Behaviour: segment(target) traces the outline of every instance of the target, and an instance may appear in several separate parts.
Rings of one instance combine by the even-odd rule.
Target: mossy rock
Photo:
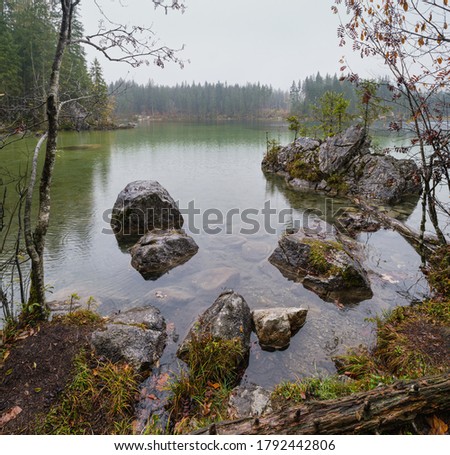
[[[317,294],[325,300],[333,301],[337,300],[342,303],[352,303],[371,298],[372,294],[367,276],[356,255],[357,248],[355,243],[347,240],[345,244],[336,237],[331,226],[325,223],[321,222],[315,232],[306,232],[302,230],[292,234],[284,235],[279,241],[279,245],[268,260],[279,269],[284,276],[293,281],[302,282],[304,286]],[[354,247],[352,252],[349,247],[350,242]]]

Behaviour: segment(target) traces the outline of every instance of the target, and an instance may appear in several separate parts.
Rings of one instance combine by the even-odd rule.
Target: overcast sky
[[[336,31],[339,20],[330,10],[333,0],[185,0],[187,7],[185,13],[155,11],[150,0],[97,0],[109,17],[113,20],[139,25],[152,25],[162,44],[175,48],[185,47],[180,57],[189,61],[182,70],[177,65],[169,64],[162,70],[154,65],[132,69],[128,65],[113,63],[100,59],[104,69],[105,78],[110,82],[121,77],[143,83],[151,79],[157,83],[171,85],[185,81],[207,82],[225,81],[232,83],[260,82],[272,85],[276,88],[289,89],[292,81],[302,79],[319,71],[323,74],[339,72],[340,65],[339,60],[344,54],[350,59],[352,70],[365,72],[365,76],[375,76],[382,73],[382,69],[370,60],[360,61],[359,57],[350,51],[339,48]],[[93,0],[82,1],[82,18],[87,33],[95,29],[99,15]],[[88,49],[88,57],[91,61],[95,54]]]

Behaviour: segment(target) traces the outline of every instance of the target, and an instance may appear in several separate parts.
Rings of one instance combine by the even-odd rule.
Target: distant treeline
[[[350,102],[348,110],[350,114],[355,115],[359,112],[361,101],[357,91],[357,86],[353,83],[347,80],[340,80],[336,74],[323,76],[318,73],[297,82],[294,80],[291,86],[289,95],[290,105],[290,113],[303,117],[311,117],[314,113],[314,106],[317,106],[320,99],[326,92],[332,92],[341,94]],[[391,114],[399,115],[406,114],[409,112],[405,102],[400,98],[393,102],[393,95],[388,78],[380,78],[375,81],[378,85],[377,92],[377,97],[388,107]]]
[[[348,113],[355,115],[360,111],[360,101],[355,84],[347,80],[341,81],[337,75],[322,75],[318,73],[297,82],[293,82],[289,90],[281,90],[259,83],[249,83],[244,85],[221,83],[185,83],[172,86],[154,84],[150,82],[145,85],[119,80],[109,86],[109,90],[115,99],[115,115],[122,118],[137,115],[149,116],[155,118],[179,118],[202,119],[231,118],[235,119],[283,117],[293,114],[303,117],[311,117],[315,107],[323,95],[329,91],[341,94],[350,102]],[[377,94],[389,107],[391,113],[397,115],[409,112],[399,99],[392,104],[392,93],[389,89],[389,80],[379,78]]]
[[[289,95],[286,91],[274,89],[270,86],[257,83],[249,83],[245,85],[229,85],[225,83],[185,83],[174,86],[157,85],[151,82],[144,85],[120,80],[110,85],[110,92],[115,95],[116,107],[116,115],[120,117],[135,115],[145,115],[154,117],[175,118],[209,119],[222,118],[261,118],[287,115],[289,106]]]

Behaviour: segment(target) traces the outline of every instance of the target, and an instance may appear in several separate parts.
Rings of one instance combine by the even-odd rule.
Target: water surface
[[[211,289],[211,269],[227,267],[240,275],[233,282],[234,290],[242,294],[252,309],[279,306],[300,306],[309,308],[307,323],[292,340],[289,348],[282,352],[265,352],[260,349],[254,335],[249,366],[245,379],[268,387],[285,379],[334,372],[333,356],[359,344],[371,344],[374,339],[373,323],[366,320],[398,305],[405,305],[426,292],[426,284],[419,270],[420,259],[406,241],[395,232],[382,230],[376,233],[359,235],[358,240],[364,250],[364,265],[368,270],[374,296],[369,300],[342,308],[321,299],[298,283],[289,282],[266,260],[276,246],[279,236],[292,219],[305,221],[305,211],[325,214],[325,218],[332,218],[333,211],[347,203],[343,201],[330,202],[324,196],[299,193],[286,188],[281,178],[265,178],[259,167],[266,148],[266,132],[285,143],[292,139],[290,133],[278,124],[229,123],[217,124],[159,123],[145,124],[135,129],[109,132],[62,133],[54,178],[51,226],[47,242],[46,282],[54,288],[50,299],[65,299],[76,291],[84,301],[90,296],[96,297],[99,312],[106,315],[138,306],[153,305],[159,308],[174,332],[182,339],[196,316],[211,305],[222,289]],[[188,262],[155,281],[146,281],[130,266],[130,254],[120,250],[114,236],[109,233],[108,214],[118,194],[129,182],[142,179],[158,180],[184,209],[192,201],[200,212],[185,226],[200,247],[199,252]],[[233,210],[255,209],[261,211],[268,200],[273,209],[292,213],[281,223],[272,215],[271,223],[274,233],[262,228],[251,235],[240,231],[251,227],[237,216],[225,216]],[[203,230],[202,215],[207,209],[217,209],[224,214],[224,223],[216,225],[222,232],[214,235]],[[23,159],[28,147],[32,151],[33,141],[26,146],[22,142],[3,152],[4,163],[10,165]],[[414,225],[419,221],[415,204],[404,204],[396,214]],[[174,365],[176,342],[170,342],[161,362]],[[264,218],[260,215],[251,217],[263,224]]]

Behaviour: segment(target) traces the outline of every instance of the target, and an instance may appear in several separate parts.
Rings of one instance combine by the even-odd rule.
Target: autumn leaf
[[[431,417],[427,417],[427,421],[431,428],[429,434],[432,435],[443,435],[447,433],[448,429],[448,425],[436,416],[434,415]]]
[[[166,389],[167,383],[169,379],[169,374],[167,373],[163,373],[158,377],[156,381],[155,388],[159,391],[163,391]]]
[[[207,383],[208,387],[209,386],[216,390],[220,388],[220,384],[218,383],[211,383],[209,380]]]
[[[18,407],[20,406],[16,406],[8,410],[2,415],[0,417],[0,429],[10,421],[14,419],[22,412],[22,408]]]
[[[211,412],[211,407],[212,403],[210,402],[207,403],[203,405],[203,411],[202,409],[203,416],[208,416]]]

